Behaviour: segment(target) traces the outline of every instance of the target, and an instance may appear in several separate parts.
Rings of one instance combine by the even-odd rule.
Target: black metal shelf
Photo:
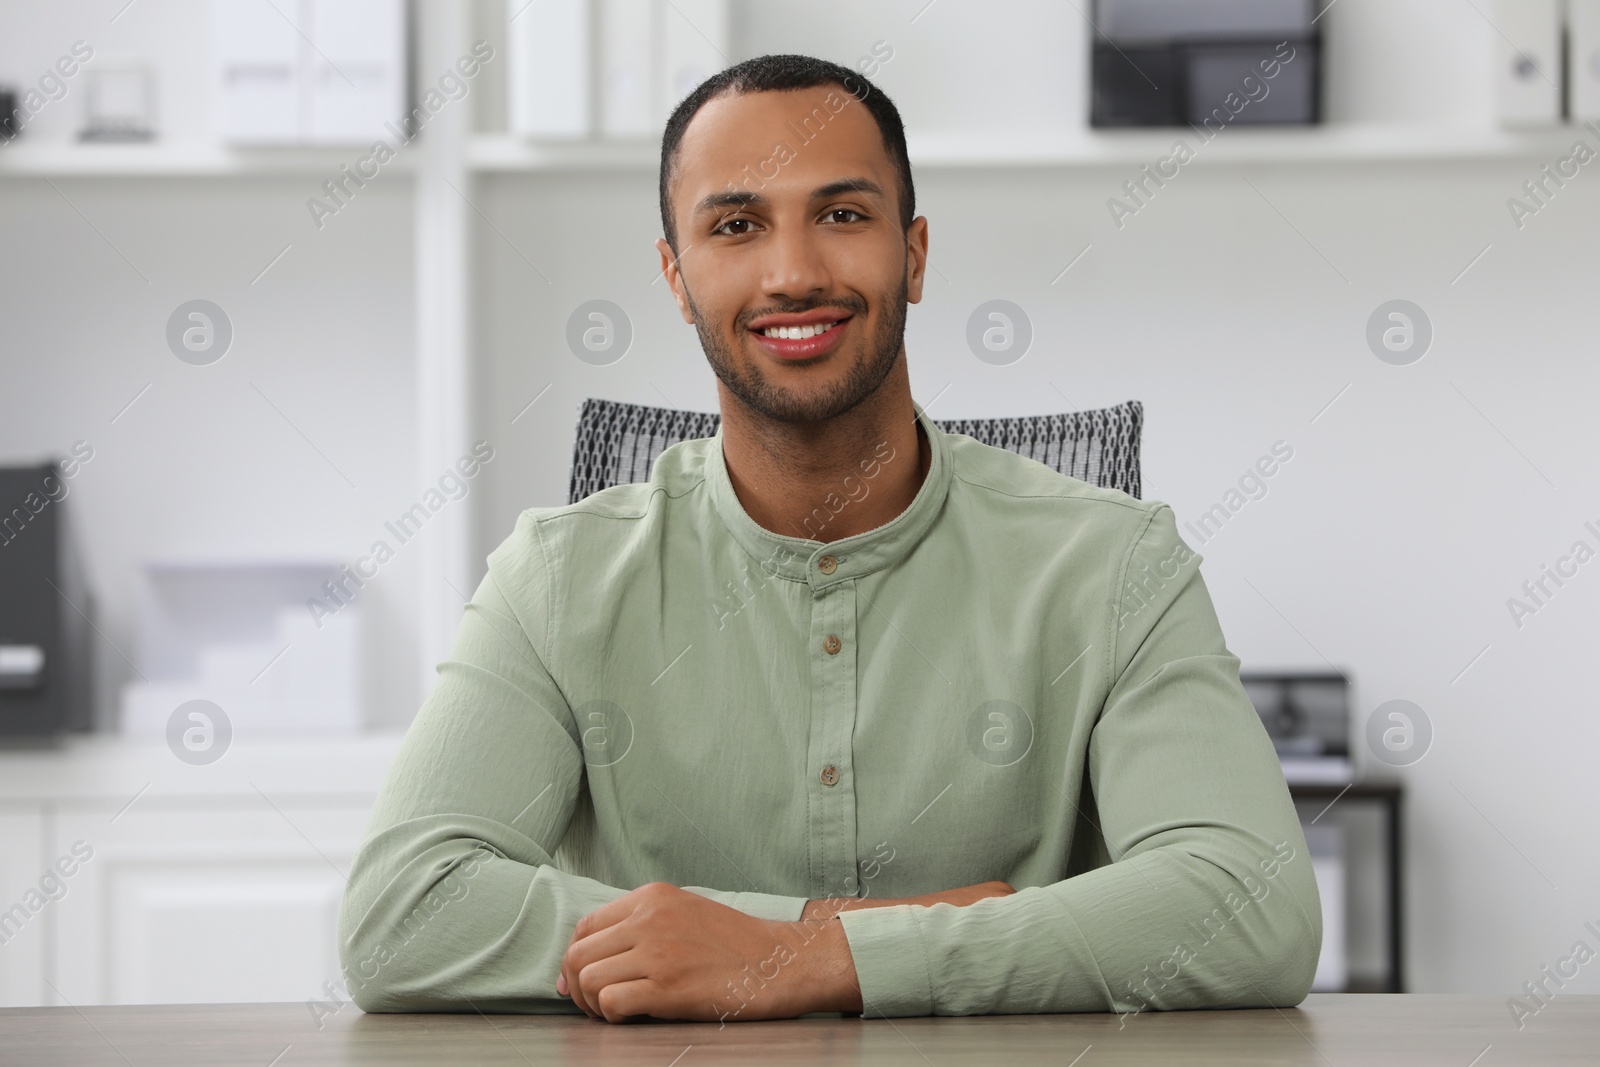
[[[1391,782],[1360,782],[1345,784],[1289,784],[1291,799],[1309,801],[1326,800],[1330,806],[1334,803],[1376,804],[1385,810],[1386,851],[1388,890],[1388,973],[1375,983],[1364,979],[1349,982],[1347,992],[1369,992],[1400,993],[1405,991],[1404,974],[1403,912],[1404,880],[1402,853],[1402,815],[1403,789],[1400,784]]]

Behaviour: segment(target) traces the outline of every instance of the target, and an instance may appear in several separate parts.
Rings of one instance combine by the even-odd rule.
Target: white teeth
[[[816,336],[827,331],[838,323],[827,323],[797,327],[771,327],[762,331],[765,336],[783,339],[802,339]]]

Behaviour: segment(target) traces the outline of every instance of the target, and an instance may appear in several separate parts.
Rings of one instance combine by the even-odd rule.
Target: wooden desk
[[[1600,1061],[1600,996],[1560,996],[1517,1030],[1502,995],[1312,995],[1299,1009],[1151,1013],[1121,1019],[1115,1015],[988,1016],[872,1020],[832,1017],[728,1025],[650,1022],[614,1025],[580,1016],[478,1015],[365,1015],[351,1005],[325,1020],[321,1030],[304,1004],[18,1008],[0,1010],[0,1064],[63,1067],[173,1065],[288,1067],[345,1064],[445,1064],[456,1067],[607,1063],[645,1067],[697,1067],[704,1064],[876,1064],[916,1067],[998,1063],[1060,1067],[1106,1067],[1113,1064],[1428,1065],[1499,1067],[1509,1064],[1593,1064]]]

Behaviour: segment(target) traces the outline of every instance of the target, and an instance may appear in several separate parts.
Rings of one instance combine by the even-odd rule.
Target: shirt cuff
[[[842,924],[853,960],[863,1005],[862,1018],[915,1017],[932,1015],[934,1006],[930,967],[917,916],[920,905],[903,904],[843,911],[836,916]]]

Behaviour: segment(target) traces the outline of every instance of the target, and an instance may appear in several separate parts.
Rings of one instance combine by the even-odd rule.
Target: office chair
[[[1097,486],[1118,489],[1138,499],[1141,491],[1140,468],[1142,405],[1136,400],[1106,408],[1069,413],[1008,418],[933,420],[944,432],[966,435],[1041,462],[1061,473]],[[654,460],[668,447],[681,441],[715,435],[721,415],[590,398],[584,401],[579,416],[569,492],[569,504],[611,485],[648,481]]]

